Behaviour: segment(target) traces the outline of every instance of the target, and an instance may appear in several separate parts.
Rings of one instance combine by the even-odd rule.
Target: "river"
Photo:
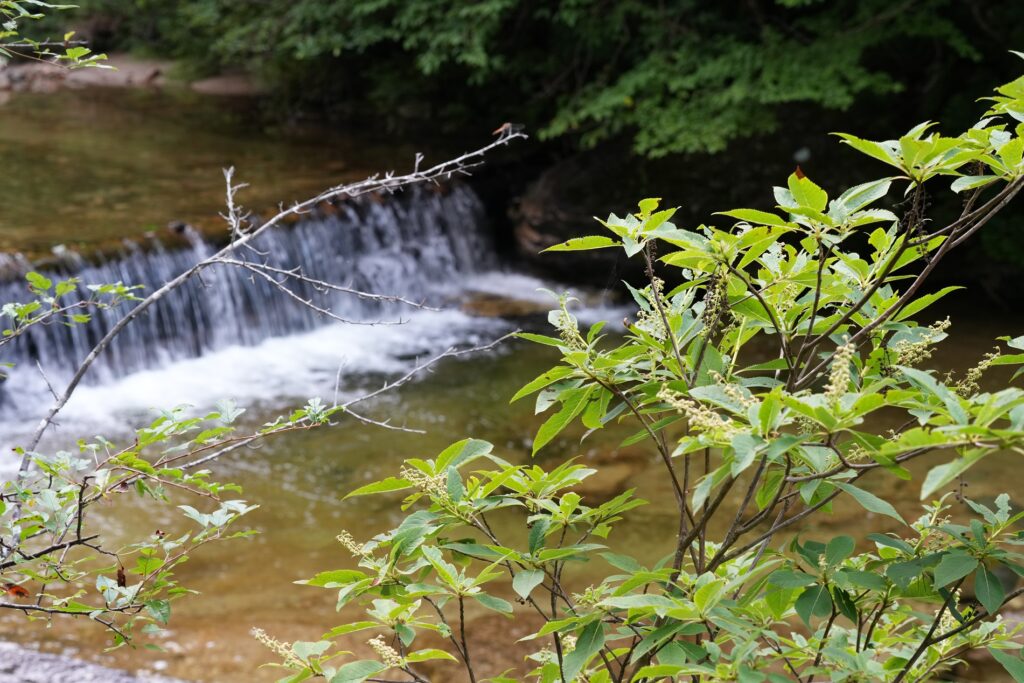
[[[184,299],[143,325],[137,340],[105,360],[71,403],[47,445],[67,448],[77,436],[99,433],[125,439],[123,425],[143,423],[155,409],[190,402],[198,411],[228,397],[248,408],[242,424],[256,427],[313,396],[358,395],[450,345],[487,342],[521,326],[542,327],[545,298],[536,288],[560,286],[517,271],[493,251],[471,183],[446,195],[411,195],[404,204],[357,208],[350,218],[369,237],[334,254],[331,240],[314,231],[338,226],[336,215],[274,238],[285,253],[284,242],[314,245],[303,254],[330,267],[349,262],[369,286],[428,299],[443,311],[352,308],[350,312],[405,321],[402,325],[349,326],[290,316],[288,302],[269,295],[255,302],[244,297],[245,284],[224,273],[207,284],[232,294],[200,314]],[[399,513],[388,499],[341,500],[349,489],[395,472],[405,457],[430,457],[450,442],[469,436],[491,440],[504,457],[525,462],[538,420],[529,401],[507,404],[513,392],[556,360],[548,348],[509,341],[487,354],[445,361],[425,377],[372,403],[369,415],[428,432],[420,436],[352,422],[270,440],[255,449],[236,451],[215,464],[216,477],[241,484],[245,498],[261,507],[244,520],[260,534],[204,548],[180,571],[182,581],[202,594],[178,601],[160,652],[125,649],[103,654],[106,634],[85,620],[26,623],[21,617],[0,619],[0,637],[116,666],[155,671],[195,681],[237,683],[278,679],[278,671],[256,669],[272,655],[248,635],[255,625],[282,640],[312,640],[356,613],[335,613],[332,592],[292,583],[353,561],[334,538],[342,528],[364,539],[396,523]],[[47,95],[18,95],[0,109],[0,138],[10,171],[0,175],[0,248],[46,257],[57,243],[80,253],[103,252],[93,276],[132,275],[154,282],[182,264],[174,259],[208,251],[224,198],[220,168],[234,164],[241,179],[254,185],[244,197],[257,209],[305,197],[332,183],[400,165],[412,157],[412,147],[311,128],[286,129],[255,126],[243,103],[147,91],[64,92]],[[668,483],[644,449],[615,446],[631,430],[617,429],[581,444],[571,431],[543,451],[543,462],[576,456],[607,468],[596,495],[635,485],[652,504],[634,511],[610,539],[649,561],[663,555],[675,529]],[[938,359],[948,367],[971,366],[1000,334],[1020,335],[1020,321],[997,320],[963,309]],[[46,402],[46,388],[27,361],[5,386],[6,404],[0,404],[0,444],[16,445]],[[116,510],[101,512],[111,545],[154,531],[186,528],[181,516],[157,516],[125,495]],[[976,467],[969,494],[981,498],[1024,485],[1020,469],[994,457]],[[803,533],[826,538],[845,529],[859,534],[889,527],[850,504],[842,504]],[[52,376],[59,379],[90,340],[63,333],[37,339]],[[880,474],[871,483],[907,515],[917,516],[916,488]],[[622,311],[605,303],[601,292],[583,292],[583,318],[621,320]],[[181,252],[171,249],[163,226],[173,219],[198,226]],[[385,277],[375,264],[405,264],[399,279]],[[602,568],[582,567],[575,580],[584,583]],[[478,315],[484,308],[515,313],[507,315]],[[429,249],[411,248],[432,236]]]

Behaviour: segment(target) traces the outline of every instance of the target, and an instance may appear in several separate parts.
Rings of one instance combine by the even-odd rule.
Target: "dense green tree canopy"
[[[248,65],[274,84],[322,102],[374,103],[379,111],[417,115],[458,125],[486,116],[490,122],[519,118],[546,137],[566,136],[584,148],[618,136],[630,139],[635,150],[650,157],[679,152],[720,151],[730,140],[776,129],[785,104],[802,103],[845,110],[858,95],[890,93],[909,86],[922,91],[960,67],[1014,47],[1024,15],[1019,3],[867,0],[758,0],[709,3],[696,0],[547,0],[460,0],[443,4],[428,0],[184,0],[172,4],[150,0],[101,0],[86,9],[104,14],[118,40],[152,47],[161,45],[201,66]]]

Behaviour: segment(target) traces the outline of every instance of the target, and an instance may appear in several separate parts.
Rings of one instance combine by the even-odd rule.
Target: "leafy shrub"
[[[661,561],[646,567],[608,541],[617,521],[642,502],[632,490],[598,506],[587,505],[572,488],[595,471],[569,461],[552,469],[507,461],[482,440],[459,441],[432,459],[411,458],[397,476],[362,487],[349,496],[403,492],[406,515],[397,527],[366,541],[339,535],[358,567],[324,572],[306,583],[337,591],[339,608],[352,602],[366,607],[366,619],[340,626],[316,642],[285,644],[259,634],[281,654],[290,682],[321,675],[334,682],[425,679],[421,662],[442,658],[461,662],[470,681],[481,680],[467,636],[466,608],[540,619],[535,651],[524,672],[498,675],[492,681],[653,681],[688,677],[695,681],[924,681],[957,663],[968,649],[986,647],[1020,681],[1024,663],[1013,650],[1020,647],[998,611],[1022,591],[1004,577],[1024,574],[1021,536],[1007,494],[990,506],[968,501],[969,524],[951,521],[948,487],[986,455],[1024,447],[1024,391],[1012,385],[982,391],[982,376],[989,368],[1024,364],[1024,338],[1001,338],[1002,346],[963,374],[936,372],[930,356],[947,335],[948,322],[915,322],[952,288],[927,293],[923,286],[941,259],[979,230],[1024,187],[1024,77],[999,88],[984,119],[958,136],[944,136],[925,123],[895,140],[876,142],[842,134],[844,144],[887,165],[888,176],[857,185],[833,197],[798,170],[774,190],[778,211],[732,210],[719,214],[728,227],[678,228],[656,198],[640,201],[638,212],[601,221],[607,234],[570,240],[552,250],[620,249],[645,262],[650,282],[631,292],[638,307],[623,336],[604,334],[602,324],[582,331],[564,299],[549,319],[558,334],[521,336],[557,350],[561,360],[512,398],[537,394],[536,410],[551,413],[534,437],[534,454],[577,420],[590,431],[627,421],[641,429],[636,437],[658,454],[673,491],[679,530]],[[791,534],[842,496],[899,525],[898,532],[806,541]],[[919,485],[924,514],[911,520],[863,486],[862,477],[877,470],[909,481],[907,462],[927,456],[937,462]],[[370,630],[376,658],[338,663],[334,640]],[[929,217],[929,196],[949,184],[964,200],[958,216]],[[574,584],[572,566],[587,559],[611,566],[601,582],[584,588]],[[448,649],[422,648],[424,631],[441,635]],[[900,426],[883,434],[871,424],[881,416]]]

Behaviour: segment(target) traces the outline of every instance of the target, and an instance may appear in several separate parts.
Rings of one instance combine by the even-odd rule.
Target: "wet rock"
[[[595,505],[611,499],[629,489],[636,476],[648,467],[652,458],[645,450],[633,448],[625,448],[615,450],[590,453],[580,463],[598,471],[572,489],[584,498],[586,504]]]
[[[249,74],[241,73],[224,74],[192,82],[191,87],[194,91],[204,94],[222,96],[254,96],[266,93],[266,89]]]
[[[105,62],[114,69],[92,68],[78,69],[67,72],[66,83],[67,87],[113,87],[117,88],[158,87],[166,84],[166,73],[170,70],[172,63],[168,61],[138,58],[125,55],[113,55]]]
[[[0,92],[53,92],[61,88],[151,88],[167,86],[167,75],[173,67],[173,61],[149,59],[117,54],[111,56],[102,64],[108,68],[96,67],[73,69],[46,62],[29,61],[12,63],[0,67]],[[234,72],[192,82],[190,87],[197,92],[204,94],[228,96],[253,96],[265,93],[265,89],[247,73]]]
[[[514,318],[546,314],[550,305],[534,301],[524,300],[487,293],[473,293],[469,299],[462,303],[461,309],[469,314],[483,317]]]
[[[112,68],[89,68],[73,69],[46,62],[16,62],[0,67],[0,91],[45,93],[54,92],[61,88],[110,87],[121,88],[162,86],[165,82],[165,75],[171,63],[166,61],[136,58],[123,55],[113,55],[104,64]]]
[[[68,657],[58,655],[42,653],[9,643],[0,643],[0,683],[185,683],[180,680],[154,674],[144,673],[134,674],[87,663]]]
[[[590,234],[600,234],[604,229],[593,219],[595,215],[604,217],[614,209],[621,214],[635,204],[635,200],[622,204],[611,198],[615,193],[605,192],[595,174],[595,159],[590,155],[580,155],[560,162],[547,169],[529,186],[510,211],[516,248],[520,255],[534,266],[576,281],[604,282],[610,273],[633,268],[618,250],[607,249],[578,252],[552,252],[541,254],[544,249],[574,237]],[[597,169],[604,166],[596,162]]]
[[[630,464],[625,463],[601,464],[595,473],[573,488],[583,499],[588,504],[593,505],[602,503],[615,497],[630,487],[629,483],[632,477],[637,473],[637,469]]]
[[[68,71],[67,69],[51,64],[39,62],[29,62],[25,63],[10,63],[0,68],[0,90],[9,91],[42,92],[52,92],[59,88]]]

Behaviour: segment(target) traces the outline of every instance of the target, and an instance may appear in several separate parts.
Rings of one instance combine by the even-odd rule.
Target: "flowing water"
[[[419,189],[393,200],[343,205],[269,234],[254,248],[259,257],[284,270],[301,264],[307,276],[428,302],[439,312],[386,304],[299,287],[295,293],[352,320],[402,325],[342,325],[302,308],[271,284],[237,270],[215,269],[140,319],[98,364],[65,410],[47,445],[65,448],[76,436],[102,433],[115,440],[125,438],[124,425],[145,423],[155,409],[187,403],[201,410],[226,397],[248,408],[242,424],[259,425],[313,396],[358,395],[446,347],[490,341],[522,324],[541,325],[544,317],[480,316],[467,302],[506,294],[524,300],[515,311],[540,309],[539,280],[509,270],[494,253],[479,201],[468,182],[443,193]],[[106,634],[89,622],[31,623],[19,618],[0,619],[0,636],[128,668],[158,670],[195,681],[260,681],[277,679],[275,671],[254,669],[272,656],[247,634],[255,625],[284,640],[313,639],[356,613],[335,613],[333,592],[294,585],[293,581],[353,563],[334,537],[344,529],[363,539],[396,523],[399,512],[386,499],[341,500],[348,490],[394,472],[405,457],[431,457],[450,442],[469,436],[491,440],[504,457],[525,462],[538,420],[529,401],[507,405],[516,389],[555,361],[548,348],[510,342],[484,355],[445,361],[427,376],[369,405],[368,415],[428,432],[420,436],[351,422],[267,441],[258,448],[236,451],[216,464],[216,477],[243,485],[245,498],[261,506],[245,520],[259,535],[205,548],[180,571],[181,579],[203,596],[177,602],[162,653],[124,649],[100,655]],[[64,249],[49,267],[87,282],[125,281],[153,288],[216,248],[200,231],[186,231],[184,239],[139,233],[138,226],[179,219],[197,223],[218,210],[219,193],[196,190],[215,184],[221,166],[234,162],[283,194],[312,192],[337,179],[338,168],[364,167],[350,160],[352,141],[320,137],[318,143],[249,128],[244,119],[205,102],[144,93],[63,94],[15,99],[0,111],[0,143],[25,159],[30,178],[0,174],[5,210],[0,220],[0,242],[15,250],[46,254],[56,244],[96,246],[101,255],[79,260]],[[652,503],[633,512],[610,540],[649,561],[664,554],[675,527],[668,482],[644,448],[617,448],[627,430],[580,441],[572,431],[544,449],[546,462],[577,456],[606,470],[595,496],[634,486]],[[88,327],[49,327],[27,336],[3,359],[19,362],[0,396],[0,444],[13,445],[25,436],[49,398],[41,373],[59,383],[112,321],[101,314]],[[161,530],[184,530],[188,521],[138,505],[126,496],[116,510],[100,512],[111,544]],[[952,368],[972,365],[998,334],[1021,334],[1015,320],[987,323],[967,314],[972,323],[955,333],[939,361]],[[1024,478],[1007,460],[990,459],[972,473],[970,494],[980,497],[1018,488]],[[886,529],[886,519],[866,519],[861,509],[842,503],[805,534],[825,538],[842,531]],[[917,511],[916,492],[893,478],[877,475],[871,483],[909,516]],[[1,300],[24,299],[24,284],[12,279],[0,286]],[[620,319],[623,312],[591,303],[582,317]],[[505,633],[499,623],[477,620],[479,633]],[[583,584],[605,568],[581,567],[575,580]],[[8,257],[7,274],[26,268],[25,260]],[[0,470],[15,466],[13,455]]]

